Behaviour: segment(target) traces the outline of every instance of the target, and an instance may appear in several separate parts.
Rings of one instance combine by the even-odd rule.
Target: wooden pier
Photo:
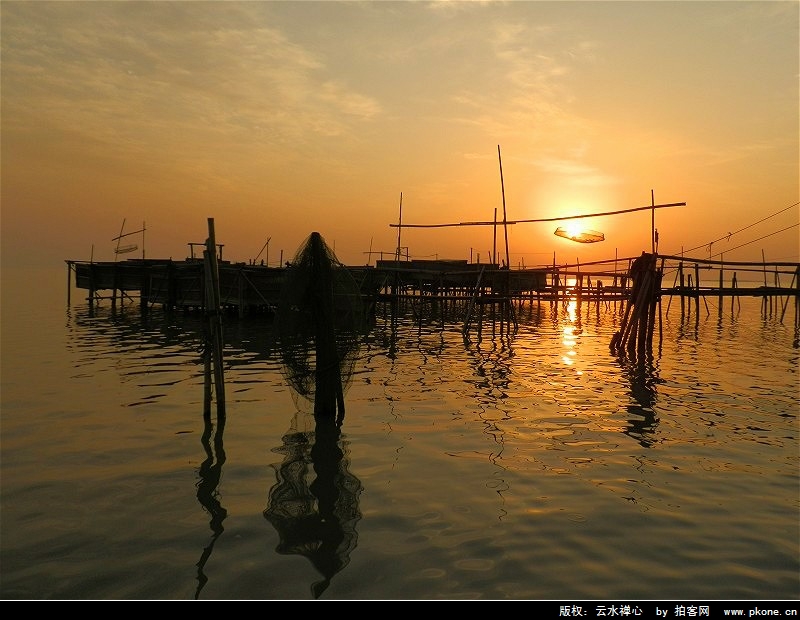
[[[517,307],[528,302],[565,303],[573,299],[579,303],[621,302],[630,298],[632,285],[631,268],[634,257],[582,264],[552,265],[547,267],[506,269],[496,264],[469,262],[465,260],[378,260],[375,266],[346,266],[360,287],[363,299],[369,304],[396,299],[432,299],[469,304],[510,304]],[[800,300],[800,263],[774,262],[751,263],[708,260],[656,254],[656,265],[661,277],[656,298],[678,298],[682,313],[690,303],[699,313],[700,305],[715,297],[721,309],[723,299],[747,296],[763,298],[766,309],[780,306],[784,313],[789,299]],[[88,291],[90,305],[107,299],[112,305],[138,302],[143,310],[158,305],[166,309],[202,310],[205,302],[203,259],[188,258],[184,262],[165,259],[132,259],[110,262],[65,261],[68,267],[68,296],[74,279],[75,288]],[[218,260],[221,308],[230,314],[241,316],[274,313],[288,268],[240,263]]]
[[[203,310],[206,303],[204,260],[191,258],[184,261],[153,259],[134,259],[112,262],[67,261],[70,283],[74,277],[74,288],[88,291],[87,301],[92,305],[104,300],[109,301],[112,305],[138,302],[143,310],[153,306],[160,306],[168,310]],[[218,264],[221,309],[234,310],[240,315],[273,311],[285,276],[285,268],[249,265],[219,260]]]

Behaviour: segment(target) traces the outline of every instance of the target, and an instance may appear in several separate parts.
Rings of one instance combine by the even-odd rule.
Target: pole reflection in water
[[[630,393],[636,403],[627,404],[627,411],[632,415],[629,419],[629,427],[623,432],[635,439],[644,447],[649,447],[653,445],[653,437],[658,421],[655,411],[657,396],[656,386],[664,381],[658,377],[658,368],[652,355],[647,355],[632,361],[620,361],[621,370],[626,374],[631,386]]]
[[[204,549],[197,564],[198,569],[197,576],[198,584],[195,595],[195,599],[199,598],[200,594],[208,579],[204,572],[205,565],[210,557],[216,542],[223,532],[223,522],[227,515],[227,511],[222,505],[219,499],[218,486],[221,478],[222,468],[225,461],[225,453],[223,445],[223,436],[225,421],[225,414],[218,416],[216,429],[213,424],[211,415],[206,412],[204,416],[204,431],[201,441],[206,454],[206,458],[199,468],[199,480],[197,484],[197,498],[201,505],[207,510],[211,517],[209,524],[212,532],[212,539]]]
[[[309,420],[312,416],[297,412],[291,429],[283,436],[283,445],[273,451],[284,454],[283,461],[275,466],[277,481],[269,491],[267,509],[262,514],[274,526],[281,539],[276,550],[279,554],[298,554],[307,557],[324,579],[312,584],[311,589],[314,598],[318,598],[327,588],[332,578],[349,563],[350,555],[357,545],[356,525],[360,519],[359,497],[363,488],[359,479],[349,472],[348,447],[342,437],[340,424],[330,416],[316,415],[311,431],[297,428],[300,422]]]

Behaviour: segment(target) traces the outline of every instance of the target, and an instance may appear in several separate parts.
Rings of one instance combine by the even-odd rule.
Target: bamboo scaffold
[[[633,282],[628,303],[627,303],[620,329],[612,338],[610,345],[611,352],[619,356],[626,356],[633,359],[644,359],[646,353],[652,350],[652,341],[655,327],[656,309],[658,304],[662,275],[662,270],[656,268],[657,256],[653,253],[642,252],[641,256],[634,261],[630,269],[630,276]]]

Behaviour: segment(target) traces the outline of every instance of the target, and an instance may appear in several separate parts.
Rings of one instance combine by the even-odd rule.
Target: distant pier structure
[[[491,313],[512,324],[519,309],[527,303],[576,304],[618,304],[620,312],[634,304],[635,264],[640,257],[622,258],[586,263],[527,268],[457,260],[419,260],[397,257],[391,260],[377,260],[374,266],[340,266],[350,271],[359,287],[366,306],[412,304],[422,314],[429,303],[454,309],[453,317],[464,322],[465,336],[475,322]],[[785,317],[792,299],[795,326],[800,322],[800,262],[735,262],[643,253],[658,280],[650,282],[651,296],[661,314],[669,312],[674,303],[682,314],[699,316],[703,307],[710,314],[709,299],[721,315],[728,299],[733,312],[740,296],[761,297],[763,314]],[[132,259],[108,262],[66,260],[68,301],[72,288],[86,291],[90,307],[109,301],[113,307],[138,303],[142,311],[157,305],[169,310],[202,310],[206,301],[203,259],[188,258],[182,262],[169,259]],[[288,268],[223,261],[222,246],[217,246],[221,310],[233,316],[274,313]]]

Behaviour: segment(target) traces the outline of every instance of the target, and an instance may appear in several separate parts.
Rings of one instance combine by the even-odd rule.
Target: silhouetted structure
[[[314,403],[314,414],[334,417],[338,413],[340,422],[344,415],[344,389],[352,373],[365,323],[364,314],[359,287],[349,270],[340,264],[319,233],[313,232],[298,251],[286,274],[275,317],[275,332],[287,380],[297,394]]]

